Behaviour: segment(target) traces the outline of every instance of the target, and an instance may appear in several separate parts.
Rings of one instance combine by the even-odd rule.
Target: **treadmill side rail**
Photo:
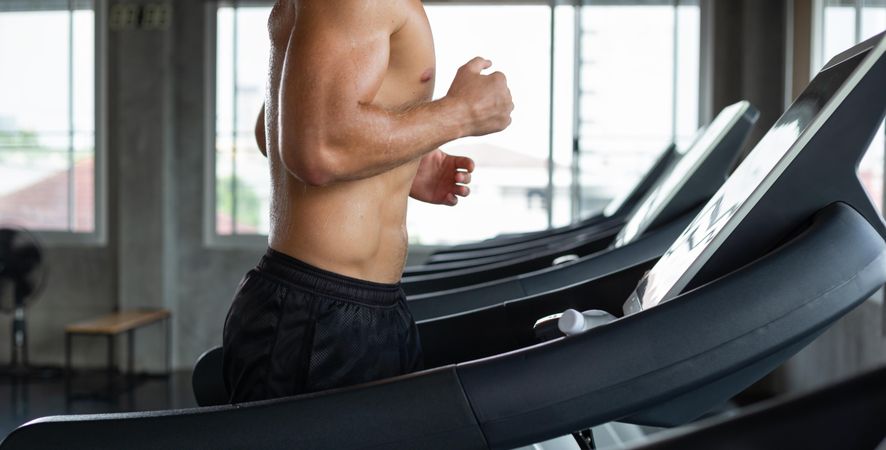
[[[460,385],[454,366],[355,387],[280,399],[233,405],[164,411],[45,417],[18,427],[0,445],[1,450],[24,449],[227,449],[353,449],[362,448],[481,449],[487,446]]]
[[[669,224],[647,234],[636,241],[621,247],[609,249],[583,257],[576,261],[523,274],[469,286],[458,287],[438,292],[407,296],[409,309],[417,321],[432,319],[497,305],[509,301],[535,300],[529,298],[557,290],[578,288],[580,284],[586,284],[590,281],[622,271],[629,271],[638,266],[648,269],[647,263],[656,261],[699,211],[692,210]],[[631,279],[617,294],[619,305],[628,296],[642,273]],[[602,308],[594,307],[570,306],[579,309]],[[531,318],[533,322],[540,316],[536,315]]]

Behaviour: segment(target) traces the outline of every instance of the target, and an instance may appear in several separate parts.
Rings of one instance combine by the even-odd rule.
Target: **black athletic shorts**
[[[421,348],[416,325],[406,305],[405,295],[399,284],[382,284],[347,277],[314,267],[282,253],[269,249],[256,268],[247,273],[239,287],[227,316],[223,336],[225,381],[232,403],[282,397],[368,382],[419,370],[421,366]]]

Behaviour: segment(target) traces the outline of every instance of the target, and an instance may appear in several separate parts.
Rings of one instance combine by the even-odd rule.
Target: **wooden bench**
[[[65,327],[65,358],[66,394],[71,397],[70,389],[72,373],[71,357],[72,353],[72,339],[74,335],[103,336],[108,338],[107,353],[107,371],[108,397],[112,395],[113,377],[115,370],[115,337],[126,332],[128,345],[127,358],[127,375],[130,382],[128,387],[132,387],[131,381],[134,374],[134,366],[135,330],[161,321],[165,323],[166,337],[166,376],[171,372],[171,325],[169,321],[171,314],[167,309],[146,309],[144,310],[133,310],[116,312],[92,319],[71,324]]]

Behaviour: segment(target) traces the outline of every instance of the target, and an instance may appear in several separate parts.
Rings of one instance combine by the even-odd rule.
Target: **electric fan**
[[[13,375],[26,375],[30,372],[28,361],[27,343],[26,310],[37,298],[45,283],[46,273],[40,245],[33,234],[21,228],[3,227],[0,231],[0,313],[11,313],[13,317],[12,322],[11,359],[6,373]]]

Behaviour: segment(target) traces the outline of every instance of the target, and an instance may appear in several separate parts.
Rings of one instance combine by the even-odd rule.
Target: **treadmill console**
[[[865,60],[869,47],[859,52],[838,56],[815,77],[801,96],[795,101],[757,145],[655,265],[643,278],[623,306],[624,314],[632,314],[655,306],[680,294],[739,223],[781,174],[857,82],[849,79],[860,65],[871,64],[871,59]],[[876,49],[881,53],[886,42],[882,42]]]
[[[655,188],[646,195],[630,216],[622,231],[618,234],[612,247],[620,247],[634,241],[641,236],[660,215],[663,210],[714,150],[717,145],[751,107],[750,103],[742,101],[727,107],[720,112],[711,124],[700,133],[689,148],[680,158],[669,173],[659,182]]]

